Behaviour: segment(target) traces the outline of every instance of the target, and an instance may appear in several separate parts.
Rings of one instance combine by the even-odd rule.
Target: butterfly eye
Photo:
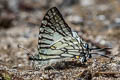
[[[85,44],[85,48],[88,49],[89,49],[89,45],[86,43]]]

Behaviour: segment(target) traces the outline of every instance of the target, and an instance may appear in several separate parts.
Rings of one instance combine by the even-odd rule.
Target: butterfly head
[[[84,47],[86,51],[85,54],[86,54],[86,58],[89,58],[87,59],[92,58],[92,55],[90,54],[91,50],[88,43],[85,43]]]

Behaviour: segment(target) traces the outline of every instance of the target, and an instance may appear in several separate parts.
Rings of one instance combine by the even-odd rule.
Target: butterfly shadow
[[[72,69],[78,67],[87,68],[88,64],[83,63],[76,61],[61,61],[63,62],[58,62],[50,66],[45,67],[45,70],[50,70],[54,68],[55,70],[59,70]]]

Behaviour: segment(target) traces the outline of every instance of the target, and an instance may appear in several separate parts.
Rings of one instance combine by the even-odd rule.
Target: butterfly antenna
[[[90,51],[96,50],[99,51],[105,51],[113,48],[101,48],[103,49],[99,48],[90,48]]]
[[[113,49],[111,48],[101,48],[103,49],[97,48],[90,48],[90,51],[95,51],[93,50],[100,51],[108,51],[109,49]],[[96,54],[104,57],[109,58],[112,60],[114,57],[103,54],[95,53],[90,53],[92,54]]]
[[[89,45],[87,43],[86,46],[84,47],[86,47],[88,51],[94,51],[94,50],[99,51],[108,51],[109,49],[113,49],[111,48],[101,48],[103,49],[99,48],[89,48]],[[113,57],[108,56],[104,54],[92,53],[89,54],[95,54],[108,58],[113,59]],[[90,52],[88,52],[88,53],[89,53]]]

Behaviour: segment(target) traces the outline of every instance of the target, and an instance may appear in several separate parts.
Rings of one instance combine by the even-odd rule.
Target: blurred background
[[[21,44],[31,52],[31,54],[35,52],[37,49],[37,45],[39,29],[41,22],[41,21],[45,14],[47,10],[51,8],[52,7],[57,7],[60,11],[68,25],[73,29],[77,31],[79,35],[89,42],[94,43],[101,48],[108,47],[112,48],[111,51],[112,52],[108,55],[115,55],[119,56],[120,54],[120,1],[118,0],[0,0],[0,69],[9,69],[18,68],[21,70],[28,68],[28,64],[29,62],[26,55],[24,50],[17,47],[18,44]]]

